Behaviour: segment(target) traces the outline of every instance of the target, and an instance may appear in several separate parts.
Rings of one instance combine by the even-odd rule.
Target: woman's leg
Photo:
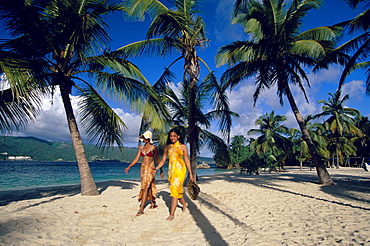
[[[178,202],[178,198],[172,197],[171,204],[170,212],[170,216],[166,219],[168,220],[172,220],[174,219],[174,215]]]
[[[188,202],[187,204],[184,198],[183,196],[180,200],[180,202],[183,206],[182,211],[185,212],[188,205]]]
[[[137,214],[135,215],[139,216],[143,214],[144,214],[144,210],[148,195],[148,188],[144,189],[142,191],[142,196],[141,205],[139,210]]]

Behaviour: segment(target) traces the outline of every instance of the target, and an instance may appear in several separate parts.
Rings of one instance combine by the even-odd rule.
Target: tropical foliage
[[[360,137],[362,134],[360,130],[355,125],[355,118],[360,117],[360,113],[357,109],[349,108],[344,106],[344,102],[350,98],[348,94],[341,98],[341,91],[337,90],[335,94],[329,93],[330,97],[328,102],[324,100],[319,100],[319,103],[325,104],[322,108],[322,112],[314,117],[317,118],[328,116],[324,123],[324,125],[327,131],[326,133],[333,141],[333,145],[335,153],[335,158],[337,161],[336,165],[339,167],[340,162],[344,163],[344,153],[347,153],[347,156],[352,154],[353,155],[356,151],[352,141],[349,142],[347,141],[349,136],[354,137]]]
[[[31,1],[17,0],[3,2],[0,7],[0,17],[4,19],[7,27],[11,32],[13,39],[7,40],[0,45],[1,52],[17,58],[16,62],[10,62],[4,57],[1,64],[1,70],[5,75],[11,91],[20,93],[14,93],[14,102],[21,102],[25,98],[34,98],[36,94],[42,94],[60,92],[64,106],[81,178],[81,194],[86,195],[95,195],[99,194],[91,175],[74,112],[72,108],[70,94],[75,92],[80,98],[78,113],[89,138],[101,147],[117,145],[122,147],[126,125],[112,109],[98,92],[104,90],[113,97],[122,99],[139,108],[145,102],[149,95],[155,99],[154,91],[136,66],[121,56],[106,51],[110,40],[107,31],[107,25],[104,20],[104,16],[114,11],[122,11],[122,6],[106,0],[54,0],[50,1],[38,0]],[[23,110],[25,115],[34,115],[29,105],[23,105],[27,110]],[[26,100],[31,105],[37,105],[30,100]],[[151,112],[160,112],[159,107]],[[13,117],[20,117],[12,113]]]
[[[229,109],[228,100],[225,94],[225,90],[218,85],[212,73],[207,76],[205,80],[207,85],[202,84],[200,79],[201,69],[201,62],[210,71],[207,64],[198,56],[197,50],[206,47],[209,41],[206,37],[205,29],[205,25],[197,9],[197,1],[191,0],[177,0],[173,1],[173,9],[168,8],[158,0],[130,0],[125,2],[125,6],[129,17],[143,18],[145,13],[149,13],[153,18],[151,23],[147,32],[147,39],[120,48],[119,51],[129,56],[139,56],[143,55],[160,56],[170,55],[174,52],[178,52],[181,55],[173,61],[165,71],[166,74],[171,66],[179,60],[183,60],[183,79],[182,100],[180,109],[180,102],[175,98],[174,94],[168,96],[175,100],[167,103],[172,104],[173,108],[177,110],[173,115],[172,119],[183,126],[186,126],[187,140],[190,146],[190,159],[193,175],[196,174],[196,157],[200,146],[205,141],[214,145],[221,142],[221,139],[208,132],[202,131],[198,124],[202,124],[208,128],[210,127],[208,122],[211,118],[220,120],[219,127],[222,136],[228,138],[230,133],[232,112]],[[212,92],[213,96],[209,98],[214,106],[215,111],[205,117],[203,117],[199,107],[199,101],[205,96],[205,92]],[[201,90],[202,86],[206,86],[206,90]],[[219,144],[218,149],[222,149]],[[213,146],[211,149],[216,150]]]
[[[352,8],[356,9],[360,6],[364,7],[365,11],[356,16],[354,19],[342,22],[337,25],[347,28],[349,34],[360,33],[359,35],[341,45],[335,50],[349,55],[348,61],[346,60],[344,69],[341,76],[338,89],[340,90],[347,76],[356,70],[361,69],[365,69],[367,76],[366,84],[367,84],[366,92],[370,95],[370,63],[369,59],[370,41],[370,0],[345,0]]]
[[[209,74],[205,80],[196,84],[196,96],[195,100],[196,104],[196,109],[193,113],[197,114],[196,130],[197,136],[196,135],[197,142],[196,143],[197,151],[204,146],[212,152],[221,154],[225,162],[230,163],[230,159],[227,150],[227,145],[223,139],[209,131],[213,124],[211,123],[222,123],[226,113],[228,115],[238,116],[236,113],[216,107],[215,100],[224,100],[218,97],[223,96],[226,98],[223,91],[218,91],[221,87],[217,82],[213,75]],[[176,127],[185,135],[185,141],[189,140],[188,131],[188,121],[191,113],[189,108],[190,92],[190,84],[185,82],[179,83],[179,87],[172,88],[169,83],[163,83],[160,79],[154,86],[155,90],[162,96],[163,103],[168,109],[170,117],[168,121],[170,127]],[[213,102],[215,106],[214,108],[209,108],[209,102]],[[207,113],[204,113],[207,107]],[[143,129],[148,128],[145,125]],[[165,136],[162,140],[167,138]]]
[[[301,168],[305,165],[312,167],[312,158],[309,153],[308,148],[305,141],[303,141],[301,132],[293,128],[288,128],[282,124],[286,120],[286,116],[275,115],[274,110],[271,113],[262,115],[256,120],[256,125],[260,128],[250,130],[248,134],[258,135],[257,139],[251,138],[247,140],[244,136],[237,136],[236,141],[232,142],[232,147],[229,147],[230,156],[238,153],[238,161],[241,167],[246,169],[250,173],[255,172],[257,175],[260,168],[269,168],[270,171],[277,171],[283,168],[282,164],[291,165],[297,165],[294,160],[298,160]],[[360,127],[354,132],[362,137],[357,137],[348,129],[345,130],[342,136],[333,137],[328,119],[321,123],[311,123],[316,117],[310,116],[305,118],[306,126],[315,144],[317,151],[320,155],[321,159],[326,162],[326,167],[333,167],[332,162],[329,162],[330,158],[333,160],[337,158],[342,161],[337,163],[337,169],[339,166],[354,165],[350,158],[362,159],[355,164],[358,166],[366,159],[370,157],[368,137],[365,137],[365,131],[369,133],[370,121],[365,117],[353,118],[353,124]],[[248,144],[242,144],[239,140],[242,140]],[[217,164],[216,155],[214,158]],[[359,129],[363,129],[364,133]],[[359,145],[359,149],[355,148]]]
[[[335,40],[339,33],[335,27],[318,27],[304,32],[300,32],[302,20],[309,10],[320,6],[320,1],[316,0],[305,1],[301,0],[293,1],[289,4],[282,0],[271,1],[239,0],[235,2],[233,22],[241,25],[248,36],[246,40],[236,41],[219,49],[216,57],[218,65],[227,64],[230,68],[226,70],[221,79],[225,86],[233,88],[242,81],[256,75],[256,89],[253,96],[256,103],[261,90],[275,86],[281,102],[283,104],[283,96],[286,96],[303,135],[302,136],[307,143],[315,166],[316,166],[320,183],[327,184],[333,183],[330,176],[325,168],[308,131],[291,91],[291,86],[298,86],[302,91],[307,101],[303,81],[309,82],[303,66],[314,66],[319,58],[323,57],[326,53],[334,48]]]
[[[370,93],[369,60],[369,0],[345,0],[353,9],[364,5],[366,10],[353,19],[331,26],[319,27],[302,32],[303,19],[309,10],[320,8],[321,0],[235,0],[232,22],[242,26],[247,38],[221,47],[216,56],[218,66],[227,64],[228,68],[219,83],[207,65],[198,55],[199,50],[208,46],[204,23],[198,10],[198,0],[174,0],[169,8],[157,0],[125,0],[122,5],[108,0],[13,0],[3,2],[0,6],[0,17],[13,37],[8,40],[0,40],[0,70],[3,79],[9,86],[0,92],[0,131],[6,132],[23,127],[37,117],[42,97],[50,94],[61,93],[81,177],[81,194],[94,196],[98,193],[90,172],[75,115],[70,100],[70,95],[78,95],[80,102],[77,114],[90,139],[102,148],[115,145],[122,146],[125,124],[103,98],[101,92],[105,91],[107,95],[124,102],[143,113],[143,128],[151,127],[162,132],[173,126],[181,127],[189,141],[192,166],[195,175],[197,151],[204,145],[215,152],[215,158],[229,166],[238,164],[257,169],[260,165],[275,168],[291,160],[292,155],[301,162],[312,162],[316,168],[320,183],[333,184],[324,164],[331,158],[339,168],[347,157],[357,155],[368,158],[370,142],[369,121],[356,110],[343,106],[349,95],[341,96],[341,90],[347,76],[357,69],[365,69],[367,76],[367,93]],[[282,105],[287,98],[300,129],[288,129],[281,124],[285,118],[272,112],[261,116],[256,122],[258,129],[252,129],[250,133],[259,135],[256,139],[250,139],[248,146],[241,145],[246,139],[242,136],[236,136],[228,148],[222,139],[229,141],[232,116],[238,116],[230,110],[226,90],[233,89],[247,78],[254,78],[256,87],[253,97],[256,104],[262,90],[276,87]],[[307,74],[307,68],[327,68],[330,63],[338,63],[344,66],[337,91],[330,95],[329,101],[319,100],[324,105],[321,113],[313,118],[325,121],[312,123],[313,116],[302,117],[292,92],[292,88],[299,88],[307,102],[305,87],[310,85]],[[128,18],[143,19],[148,13],[152,18],[145,40],[126,45],[114,52],[109,51],[109,37],[104,16],[115,11],[123,11]],[[165,56],[179,54],[152,87],[137,67],[128,60],[132,57],[149,56]],[[169,85],[173,77],[169,69],[179,60],[183,61],[182,72],[183,78],[178,91]],[[350,35],[360,34],[336,48],[338,38],[345,30]],[[209,131],[214,121],[218,121],[219,137]],[[205,79],[201,79],[202,65],[210,72]],[[209,102],[213,108],[206,114],[204,105]],[[162,107],[167,105],[168,111]]]
[[[290,148],[291,150],[290,143],[285,136],[287,136],[288,132],[288,128],[280,124],[288,119],[284,116],[280,115],[275,115],[274,110],[270,114],[266,114],[261,116],[255,121],[255,125],[260,127],[257,129],[252,129],[248,131],[249,135],[255,134],[260,135],[258,138],[251,142],[250,146],[251,150],[256,152],[257,155],[261,155],[265,156],[271,170],[276,170],[283,166],[283,161],[288,155]]]

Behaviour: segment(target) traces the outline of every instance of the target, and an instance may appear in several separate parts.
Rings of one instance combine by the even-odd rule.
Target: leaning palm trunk
[[[298,124],[300,128],[302,133],[302,137],[305,141],[306,142],[309,149],[310,153],[311,154],[313,163],[316,168],[317,173],[320,185],[321,184],[330,185],[334,184],[322,160],[320,155],[317,152],[315,146],[311,137],[307,129],[306,129],[304,121],[301,115],[293,97],[290,90],[289,86],[287,84],[286,93],[287,97]]]
[[[197,120],[196,105],[196,84],[198,80],[200,72],[200,65],[196,54],[196,50],[192,47],[185,51],[185,55],[184,75],[184,79],[188,79],[190,83],[189,110],[189,118],[188,122],[189,126],[189,134],[190,156],[190,160],[193,177],[197,178],[196,172],[197,168],[197,150],[198,150],[197,146],[199,133],[198,132],[196,124]]]
[[[339,153],[339,149],[338,151],[339,147],[339,139],[340,138],[336,137],[336,168],[339,169],[340,162]]]
[[[64,86],[60,86],[61,95],[63,102],[70,132],[75,153],[80,175],[81,191],[81,195],[99,195],[99,192],[93,179],[88,162],[86,156],[81,138],[77,125],[75,118],[70,100],[69,94],[69,90]]]

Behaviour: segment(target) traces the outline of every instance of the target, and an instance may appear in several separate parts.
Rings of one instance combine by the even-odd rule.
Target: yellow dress
[[[184,161],[183,158],[184,153],[183,152],[180,148],[181,143],[177,141],[176,143],[170,145],[169,149],[168,150],[169,161],[168,172],[168,180],[170,184],[170,188],[171,196],[179,199],[183,197],[183,183],[185,179],[186,173],[186,166]]]
[[[140,175],[141,181],[141,189],[139,194],[138,201],[141,202],[144,188],[145,189],[149,187],[148,192],[147,200],[152,200],[150,201],[155,202],[156,198],[157,190],[155,183],[155,175],[154,177],[153,170],[155,169],[154,162],[154,158],[153,161],[149,162],[148,161],[144,162],[144,160],[141,165]],[[145,158],[150,158],[148,157],[142,157]]]

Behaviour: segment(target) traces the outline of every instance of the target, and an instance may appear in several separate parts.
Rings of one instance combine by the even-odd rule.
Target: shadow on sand
[[[44,203],[60,199],[64,197],[72,196],[80,194],[80,185],[67,185],[65,186],[58,186],[38,188],[27,189],[17,190],[12,190],[0,191],[0,206],[4,206],[12,202],[35,199],[43,198],[54,197],[47,201],[41,202]],[[96,184],[98,189],[100,193],[103,193],[108,187],[112,186],[121,187],[121,189],[131,189],[137,186],[138,184],[134,182],[126,181],[108,181],[106,182],[97,182]],[[31,206],[36,206],[42,203],[38,203]]]

